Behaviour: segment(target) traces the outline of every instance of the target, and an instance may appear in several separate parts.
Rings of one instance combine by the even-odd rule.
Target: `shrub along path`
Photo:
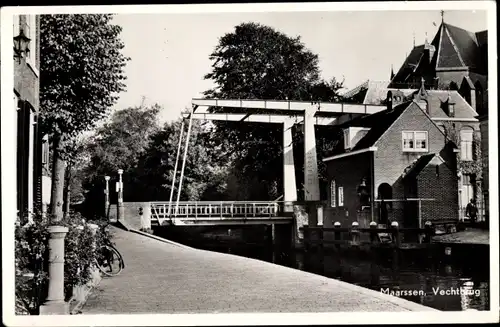
[[[392,296],[321,276],[253,259],[177,246],[138,234],[114,228],[115,242],[125,261],[125,268],[119,276],[103,279],[82,309],[83,314],[172,313],[289,312],[414,311],[434,311],[429,308]]]

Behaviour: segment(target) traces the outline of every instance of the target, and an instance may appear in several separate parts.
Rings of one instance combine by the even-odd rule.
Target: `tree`
[[[126,78],[123,74],[123,69],[128,59],[121,52],[124,46],[119,37],[121,27],[111,24],[112,14],[84,14],[82,15],[40,15],[40,97],[41,119],[43,131],[50,134],[53,144],[53,157],[51,203],[51,212],[56,221],[61,221],[63,213],[63,193],[66,155],[65,151],[67,142],[81,132],[90,129],[107,114],[109,108],[116,102],[118,93],[125,89],[123,82]]]
[[[88,164],[81,168],[79,172],[74,172],[81,177],[82,187],[86,194],[84,208],[86,214],[91,216],[101,213],[100,209],[105,207],[96,204],[103,202],[104,176],[116,176],[118,169],[124,169],[123,176],[127,191],[124,195],[128,197],[134,190],[139,191],[130,184],[140,162],[141,158],[149,143],[150,137],[160,129],[158,115],[162,108],[158,104],[147,107],[131,107],[121,110],[115,111],[110,118],[109,122],[103,124],[87,142],[85,150],[88,155]],[[115,193],[111,192],[113,198]]]
[[[213,138],[212,125],[195,120],[192,123],[191,133],[181,193],[181,200],[221,200],[225,198],[227,176],[232,159],[225,150],[226,145]],[[134,184],[137,189],[136,196],[141,198],[134,199],[134,201],[146,201],[158,200],[165,201],[169,199],[170,195],[181,128],[182,120],[165,123],[164,127],[151,136],[149,145],[140,160],[135,175],[136,182]],[[184,133],[177,170],[180,171],[183,157],[186,133]],[[176,176],[176,182],[174,187],[175,195],[173,199],[175,202],[178,189],[180,175],[179,172]]]
[[[328,82],[321,79],[318,64],[318,56],[305,48],[299,37],[292,38],[269,27],[253,23],[244,23],[235,27],[234,32],[223,35],[210,58],[213,62],[211,72],[206,75],[204,79],[211,79],[216,83],[216,87],[203,93],[209,98],[273,99],[277,100],[338,101],[338,91],[343,85],[334,79]],[[236,188],[256,190],[246,195],[248,199],[257,199],[264,200],[262,196],[270,198],[281,195],[277,190],[282,183],[282,132],[278,125],[268,124],[244,124],[236,122],[217,122],[215,133],[219,139],[228,141],[232,153],[236,155],[236,161],[234,166],[234,175],[240,175],[240,185]],[[263,195],[263,185],[267,185],[266,189]],[[253,181],[249,186],[248,181]]]

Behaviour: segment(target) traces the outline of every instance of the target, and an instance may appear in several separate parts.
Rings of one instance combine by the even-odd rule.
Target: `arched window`
[[[332,207],[336,207],[336,184],[335,180],[331,180],[330,187],[330,206]]]
[[[465,127],[460,130],[460,136],[461,160],[465,161],[469,161],[473,160],[473,129],[470,127]]]

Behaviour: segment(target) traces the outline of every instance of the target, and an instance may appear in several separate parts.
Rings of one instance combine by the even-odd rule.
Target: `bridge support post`
[[[296,182],[295,167],[293,153],[293,145],[292,128],[295,121],[291,119],[287,119],[283,124],[283,170],[284,174],[283,178],[284,194],[284,212],[293,212],[293,202],[297,201],[297,191]]]
[[[316,145],[314,115],[316,108],[312,106],[305,110],[304,121],[304,161],[305,165],[304,170],[304,198],[306,202],[306,211],[308,215],[308,225],[311,227],[316,227],[318,223],[318,211],[317,206],[320,196],[318,170]]]

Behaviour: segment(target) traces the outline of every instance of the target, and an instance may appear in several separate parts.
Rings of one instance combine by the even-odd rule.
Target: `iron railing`
[[[163,202],[151,202],[151,209],[152,219],[161,220],[178,218],[179,219],[187,218],[196,220],[239,219],[249,219],[253,218],[257,219],[278,217],[283,211],[283,201],[275,201],[271,202],[263,201],[254,202],[250,201],[185,201],[178,203],[178,207],[175,203]]]

